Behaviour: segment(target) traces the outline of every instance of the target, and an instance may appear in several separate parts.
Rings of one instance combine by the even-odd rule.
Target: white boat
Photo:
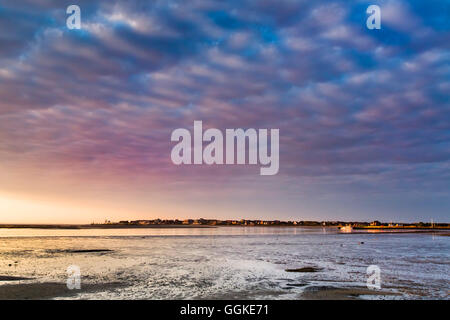
[[[342,232],[352,232],[353,230],[352,226],[350,225],[346,225],[348,226],[341,227],[340,230]]]

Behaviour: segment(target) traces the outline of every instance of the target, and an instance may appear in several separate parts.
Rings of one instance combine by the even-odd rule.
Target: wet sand
[[[130,231],[131,236],[97,236],[101,231],[93,232],[90,237],[51,237],[59,232],[49,230],[47,237],[4,238],[0,242],[0,299],[193,299],[290,299],[339,300],[346,299],[443,299],[449,288],[445,287],[447,260],[440,256],[448,247],[448,238],[426,236],[422,233],[415,236],[377,237],[355,235],[348,237],[300,229],[305,233],[296,234],[288,228],[272,233],[251,233],[256,229],[228,228],[217,229],[167,230],[156,230],[157,236],[135,236],[134,230]],[[381,290],[370,290],[365,286],[367,265],[379,263],[384,275]],[[66,268],[73,264],[78,265],[82,271],[82,290],[68,290],[66,286]],[[229,248],[221,252],[216,248]],[[119,286],[109,283],[122,282]],[[410,248],[414,254],[410,253],[405,247]],[[412,282],[410,274],[415,276]]]
[[[0,282],[3,281],[11,281],[28,280],[32,280],[32,278],[21,277],[13,276],[4,276],[0,275]]]
[[[0,285],[0,300],[43,300],[57,298],[72,298],[79,293],[89,293],[112,290],[125,286],[121,283],[97,284],[83,284],[80,290],[69,290],[65,283],[60,283],[49,282],[45,283],[25,283]],[[305,290],[298,298],[302,300],[348,300],[363,299],[368,296],[391,299],[395,296],[401,296],[401,294],[385,290],[373,290],[363,287],[353,287],[341,288],[329,286],[309,286]],[[242,292],[236,293],[236,295],[230,294],[225,296],[210,297],[213,299],[233,299],[242,298]],[[247,292],[247,297],[252,296],[256,297],[264,293],[257,290],[253,293]],[[276,298],[276,292],[270,292]],[[282,295],[284,293],[280,290],[279,294]],[[301,284],[302,287],[308,284]],[[293,287],[297,284],[291,284]]]
[[[401,296],[401,294],[385,290],[373,290],[363,287],[354,287],[340,288],[329,286],[313,286],[311,287],[307,287],[301,295],[301,299],[312,300],[347,300],[364,299],[360,296],[379,296],[381,299],[383,296],[392,300],[392,296]]]
[[[73,297],[79,293],[87,293],[113,290],[124,285],[120,283],[96,284],[86,284],[82,285],[80,290],[69,290],[66,284],[64,283],[46,282],[48,283],[28,283],[10,284],[0,285],[0,300],[44,300],[56,298]]]

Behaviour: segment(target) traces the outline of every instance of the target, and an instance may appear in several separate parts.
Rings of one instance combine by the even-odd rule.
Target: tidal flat
[[[0,229],[0,299],[249,299],[448,299],[450,276],[450,238],[431,233],[371,233],[341,234],[334,228],[218,227],[214,228],[128,229]],[[379,290],[367,288],[367,268],[370,264],[380,267],[381,286]],[[67,271],[69,266],[79,266],[81,289],[69,290],[66,284],[69,276]]]

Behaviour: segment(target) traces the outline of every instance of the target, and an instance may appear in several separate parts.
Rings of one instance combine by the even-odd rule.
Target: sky
[[[450,221],[450,2],[445,0],[315,1],[293,0],[213,0],[97,1],[5,0],[0,3],[0,223],[83,223],[137,219],[188,218],[307,220],[387,221]],[[192,129],[194,120],[202,120],[204,128],[280,129],[280,167],[277,176],[260,176],[259,165],[174,165],[171,160],[171,133],[178,128]],[[66,7],[76,3],[81,9],[81,29],[67,29]],[[366,28],[367,7],[373,4],[381,7],[381,30]]]

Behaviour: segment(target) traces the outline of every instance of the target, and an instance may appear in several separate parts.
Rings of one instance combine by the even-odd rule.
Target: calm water
[[[0,229],[0,276],[17,276],[34,278],[26,281],[0,281],[0,285],[36,282],[66,282],[67,276],[66,270],[69,265],[79,265],[82,275],[82,285],[120,282],[123,286],[113,289],[106,289],[88,293],[81,291],[76,298],[153,299],[185,299],[196,298],[219,299],[225,298],[258,299],[301,299],[303,291],[316,287],[365,287],[367,278],[366,269],[369,265],[378,265],[381,270],[381,281],[382,289],[402,294],[386,298],[417,298],[448,299],[450,279],[450,237],[427,234],[340,234],[333,228],[220,227],[208,229],[117,229],[69,230]],[[284,269],[311,266],[322,268],[319,273],[289,273]],[[110,249],[111,252],[72,253],[67,250]]]

